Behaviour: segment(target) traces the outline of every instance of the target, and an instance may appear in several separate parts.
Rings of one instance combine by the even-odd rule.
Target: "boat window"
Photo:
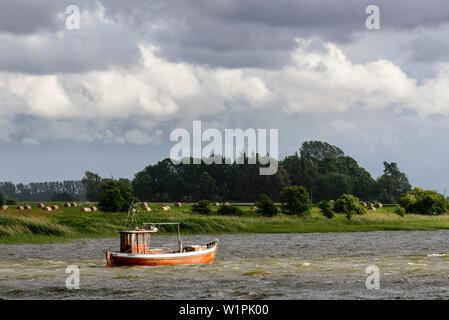
[[[136,245],[136,234],[132,234],[132,239],[131,237],[132,245]]]
[[[144,234],[139,234],[139,244],[144,244]]]

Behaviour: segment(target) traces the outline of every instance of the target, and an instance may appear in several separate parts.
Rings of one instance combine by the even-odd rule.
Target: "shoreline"
[[[137,214],[138,223],[151,222],[177,221],[181,222],[181,235],[229,234],[284,233],[314,233],[347,232],[398,231],[417,231],[442,230],[449,229],[449,215],[431,216],[408,214],[402,217],[393,212],[394,208],[385,208],[375,211],[371,211],[367,214],[353,217],[349,222],[344,215],[337,214],[335,218],[330,220],[324,217],[318,208],[312,208],[310,216],[305,217],[291,216],[282,214],[271,218],[258,216],[248,208],[244,210],[246,215],[239,217],[235,216],[201,215],[191,213],[188,206],[173,209],[168,212],[163,212],[158,205],[153,205],[153,211]],[[46,212],[36,209],[28,211],[20,211],[14,210],[0,212],[0,244],[54,243],[89,238],[111,238],[118,237],[117,232],[123,229],[128,213],[110,213],[102,212],[82,213],[79,208],[64,208],[55,212]],[[160,229],[160,235],[167,235],[176,234],[175,230],[166,227]]]

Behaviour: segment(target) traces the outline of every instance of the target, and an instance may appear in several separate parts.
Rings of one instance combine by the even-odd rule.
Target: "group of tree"
[[[402,196],[412,188],[405,173],[401,172],[395,162],[384,162],[384,173],[376,180],[350,156],[345,155],[340,148],[321,141],[308,141],[303,143],[299,151],[279,162],[277,174],[265,176],[259,174],[260,164],[248,164],[248,156],[244,154],[244,164],[240,164],[236,161],[230,165],[214,164],[208,164],[210,159],[203,159],[200,164],[173,164],[171,160],[167,158],[136,173],[132,183],[134,194],[139,198],[145,201],[176,201],[189,202],[204,199],[212,201],[256,201],[262,193],[275,201],[280,201],[281,192],[285,186],[304,186],[314,202],[336,199],[343,194],[351,194],[365,201],[379,201],[385,203],[397,203]]]
[[[288,194],[281,194],[285,187],[303,186],[314,203],[338,198],[344,194],[351,194],[364,201],[379,201],[385,203],[397,203],[402,196],[412,189],[405,173],[401,172],[395,162],[384,162],[384,174],[375,179],[351,157],[346,155],[340,148],[321,141],[307,141],[302,144],[299,151],[279,162],[276,175],[259,175],[261,165],[258,161],[254,164],[247,164],[252,160],[258,160],[258,155],[247,156],[243,153],[243,165],[236,160],[231,164],[210,163],[209,159],[202,159],[199,164],[175,164],[167,158],[136,173],[133,180],[121,183],[131,187],[133,195],[143,201],[166,202],[170,201],[195,202],[202,199],[212,201],[232,201],[251,202],[258,201],[261,194],[265,195],[273,201],[280,201],[281,197],[288,197]],[[10,182],[0,182],[0,190],[6,198],[13,198],[19,201],[98,201],[106,183],[111,187],[111,181],[121,181],[112,179],[104,179],[96,173],[86,171],[82,180],[78,181],[48,182],[21,184],[16,185]],[[118,190],[124,186],[115,186]],[[294,189],[285,189],[287,193]],[[118,191],[110,191],[112,195]]]
[[[0,182],[0,192],[6,198],[14,199],[21,202],[60,201],[57,199],[64,199],[63,201],[74,201],[85,200],[85,188],[81,181],[68,180],[60,182],[55,181],[51,182],[34,182],[26,184],[21,183],[17,184],[10,182]],[[64,200],[69,198],[70,200]]]

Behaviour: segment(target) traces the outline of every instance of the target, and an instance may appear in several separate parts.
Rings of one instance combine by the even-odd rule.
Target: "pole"
[[[178,241],[179,245],[179,251],[181,254],[183,249],[182,242],[182,241],[180,237],[180,223],[178,223],[177,226]]]

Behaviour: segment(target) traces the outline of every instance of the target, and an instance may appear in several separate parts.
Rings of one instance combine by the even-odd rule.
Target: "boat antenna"
[[[127,215],[127,217],[125,223],[124,229],[126,230],[127,225],[130,214],[131,212],[131,219],[130,224],[132,224],[134,220],[137,229],[138,226],[137,219],[135,216],[134,205],[134,197],[132,197],[132,198]]]

